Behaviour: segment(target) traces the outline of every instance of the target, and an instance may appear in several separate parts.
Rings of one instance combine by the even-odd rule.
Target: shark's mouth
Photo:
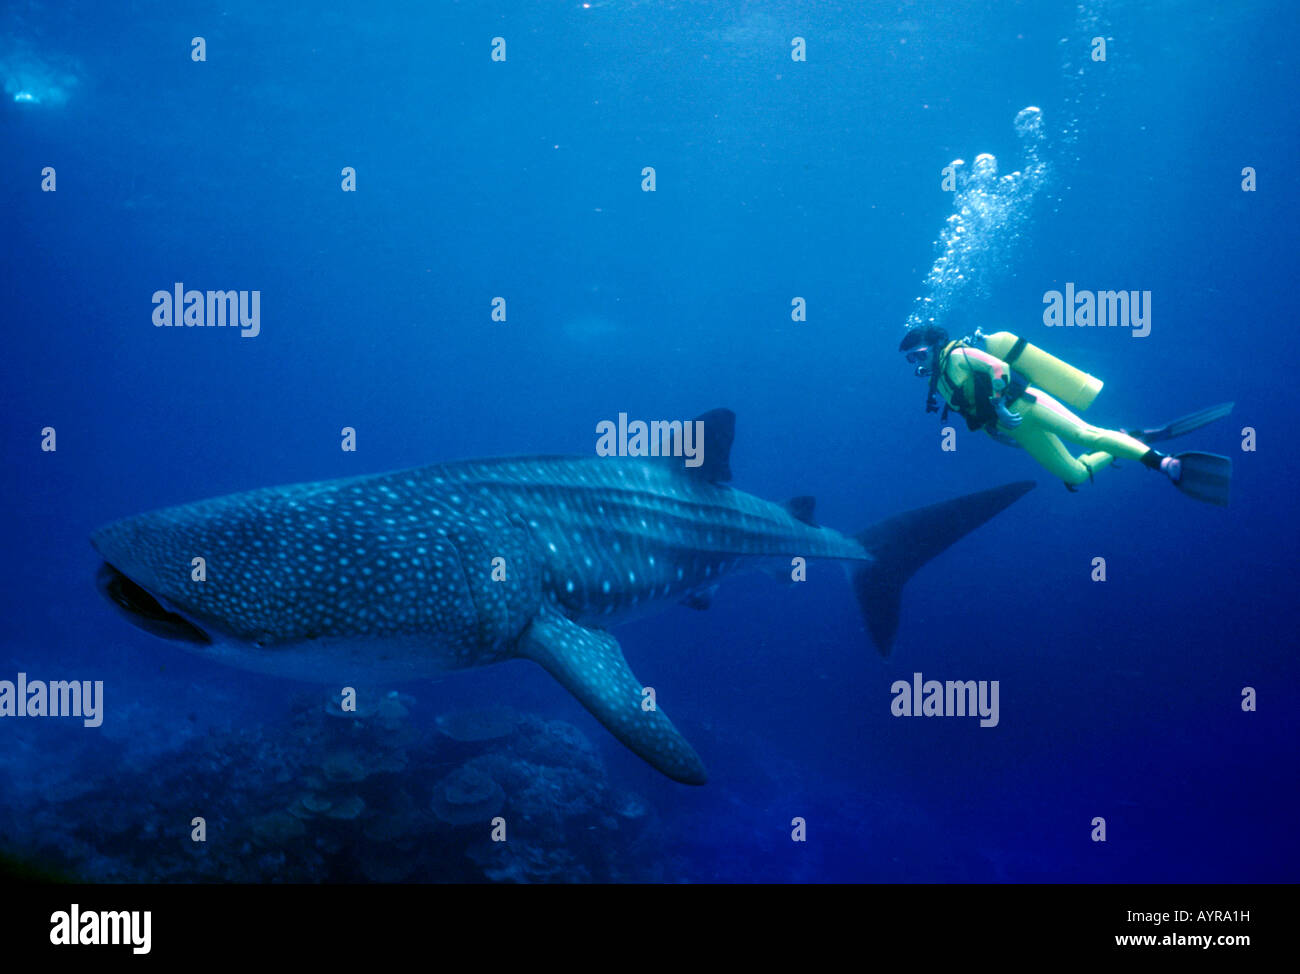
[[[167,609],[150,593],[106,561],[99,570],[97,581],[98,588],[108,599],[116,605],[131,623],[146,631],[163,638],[198,644],[209,644],[213,641],[206,633],[184,617]]]

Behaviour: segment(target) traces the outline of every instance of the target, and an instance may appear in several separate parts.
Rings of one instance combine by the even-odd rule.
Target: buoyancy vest
[[[951,409],[962,415],[971,431],[996,427],[997,415],[992,402],[992,378],[986,373],[978,370],[965,368],[966,377],[954,376],[951,370],[958,367],[952,361],[952,353],[960,348],[971,347],[963,338],[949,343],[940,354],[936,368],[937,390]],[[948,409],[946,407],[942,418],[946,422]]]

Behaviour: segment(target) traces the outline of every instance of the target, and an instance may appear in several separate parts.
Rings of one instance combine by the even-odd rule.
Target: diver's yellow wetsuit
[[[1047,470],[1070,485],[1082,484],[1118,457],[1141,461],[1152,452],[1149,445],[1125,433],[1091,426],[1050,395],[1030,384],[997,355],[961,340],[950,342],[939,356],[936,389],[952,409],[963,415],[972,430],[982,428],[996,439],[1013,439]],[[1021,423],[1013,429],[1000,424],[992,400],[1000,400],[1007,409],[1023,418]],[[992,351],[1018,339],[1006,332],[983,337]],[[1072,442],[1090,451],[1075,458],[1062,441]]]

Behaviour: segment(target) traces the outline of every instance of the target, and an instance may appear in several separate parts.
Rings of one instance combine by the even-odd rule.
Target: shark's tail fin
[[[919,568],[970,532],[999,513],[1035,486],[1034,481],[1019,481],[899,514],[880,522],[856,536],[874,560],[856,565],[852,572],[852,582],[869,634],[882,656],[889,656],[899,623],[902,589],[907,581]]]

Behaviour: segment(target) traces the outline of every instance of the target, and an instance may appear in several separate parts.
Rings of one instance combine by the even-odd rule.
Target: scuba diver
[[[1166,456],[1149,444],[1184,435],[1230,413],[1234,403],[1223,403],[1157,428],[1119,431],[1100,428],[1084,422],[1059,399],[1081,411],[1087,409],[1100,391],[1103,383],[1008,332],[985,335],[977,330],[973,336],[952,341],[941,327],[917,325],[908,331],[899,346],[917,375],[930,378],[926,412],[939,412],[938,395],[946,402],[942,417],[945,422],[950,408],[964,417],[971,431],[982,429],[999,442],[1022,448],[1071,490],[1119,458],[1131,459],[1164,474],[1181,492],[1206,503],[1227,506],[1232,466],[1230,458],[1196,451]],[[1082,446],[1089,451],[1075,458],[1062,440]]]

